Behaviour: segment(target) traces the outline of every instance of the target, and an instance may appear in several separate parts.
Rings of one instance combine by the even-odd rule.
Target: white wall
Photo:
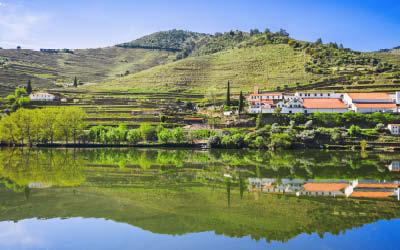
[[[316,109],[306,108],[303,110],[307,111],[307,113],[323,112],[328,113],[344,113],[349,111],[349,109]]]

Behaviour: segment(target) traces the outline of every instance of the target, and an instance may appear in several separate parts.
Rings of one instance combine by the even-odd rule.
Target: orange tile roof
[[[303,100],[303,106],[306,108],[312,108],[316,109],[320,108],[323,109],[345,109],[348,107],[339,99],[328,99],[310,98],[306,98],[304,99]]]
[[[374,92],[372,93],[346,93],[348,94],[350,98],[355,99],[363,99],[370,100],[383,99],[387,99],[391,100],[392,98],[386,93],[378,92]]]
[[[184,120],[203,120],[203,118],[184,118]]]
[[[387,125],[396,126],[400,126],[400,124],[389,124]]]
[[[353,103],[354,106],[358,108],[397,108],[397,105],[393,103]]]
[[[346,188],[348,185],[347,183],[307,183],[302,187],[304,187],[304,191],[322,191],[326,192],[329,191],[339,191],[342,189]]]
[[[275,186],[273,185],[264,185],[263,188],[275,188]]]
[[[378,184],[372,184],[362,183],[364,184],[359,184],[355,187],[358,188],[398,188],[399,184],[384,184],[386,183]]]
[[[362,197],[379,198],[385,198],[390,196],[394,193],[392,192],[354,192],[349,196],[352,197]]]
[[[250,94],[250,96],[281,96],[284,94],[281,92],[268,92],[266,93]]]

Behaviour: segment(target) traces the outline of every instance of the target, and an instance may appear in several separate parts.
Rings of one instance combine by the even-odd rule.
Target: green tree
[[[280,148],[281,149],[288,149],[290,148],[292,143],[292,139],[289,134],[285,133],[275,133],[277,134],[272,134],[270,140],[269,148],[273,149],[272,150]]]
[[[178,127],[173,130],[173,140],[174,138],[175,142],[180,143],[184,141],[185,139],[184,132],[182,128],[180,127]]]
[[[78,81],[76,75],[74,79],[73,85],[75,88],[78,87]]]
[[[166,144],[170,142],[173,137],[173,136],[170,130],[166,129],[162,129],[158,134],[158,140],[161,142]]]
[[[352,136],[356,136],[361,134],[361,130],[359,126],[355,125],[353,125],[349,128],[348,133]]]
[[[230,83],[228,80],[227,87],[227,92],[226,101],[226,105],[229,106],[231,105],[230,98]]]
[[[143,140],[148,141],[156,140],[157,138],[156,129],[152,126],[147,123],[142,123],[140,126],[139,130],[141,135],[143,139]]]
[[[262,113],[258,113],[256,120],[256,129],[260,129],[262,126]]]
[[[239,108],[238,106],[239,113],[243,112],[244,108],[244,97],[242,91],[240,91],[239,102]]]
[[[26,87],[27,94],[31,94],[32,92],[31,80],[30,79],[28,80],[27,89]]]
[[[142,137],[139,130],[137,129],[133,129],[129,131],[127,135],[127,139],[129,143],[135,145],[141,141]]]

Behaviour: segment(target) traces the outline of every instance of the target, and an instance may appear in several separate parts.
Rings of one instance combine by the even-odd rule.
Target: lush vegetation
[[[0,122],[0,137],[2,142],[12,145],[23,145],[27,142],[30,146],[35,143],[53,143],[55,139],[65,140],[66,144],[71,138],[75,144],[82,134],[83,130],[85,127],[85,120],[86,114],[81,109],[74,107],[62,107],[60,108],[26,109],[22,108],[8,116],[3,116]]]

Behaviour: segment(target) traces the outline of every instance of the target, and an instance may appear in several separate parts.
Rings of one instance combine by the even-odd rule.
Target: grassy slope
[[[32,78],[33,86],[39,88],[54,87],[57,81],[66,82],[72,82],[75,76],[85,82],[99,82],[108,81],[117,78],[117,74],[126,72],[127,70],[133,73],[150,68],[154,66],[170,62],[175,57],[175,53],[158,50],[140,49],[129,49],[114,47],[107,47],[109,48],[75,50],[74,54],[59,53],[55,54],[24,50],[0,50],[0,60],[6,60],[8,67],[0,69],[0,92],[8,92],[17,86],[22,85],[26,85],[27,80]]]
[[[230,80],[234,89],[250,89],[256,84],[263,88],[271,88],[295,82],[305,82],[315,77],[313,74],[304,72],[304,63],[310,58],[301,52],[294,51],[289,45],[283,44],[270,44],[264,46],[248,48],[236,48],[206,56],[192,57],[172,63],[155,67],[135,74],[125,78],[121,81],[114,81],[110,83],[93,86],[94,89],[111,88],[163,88],[167,89],[176,88],[185,88],[206,89],[215,87],[218,88],[224,88],[228,80]]]

